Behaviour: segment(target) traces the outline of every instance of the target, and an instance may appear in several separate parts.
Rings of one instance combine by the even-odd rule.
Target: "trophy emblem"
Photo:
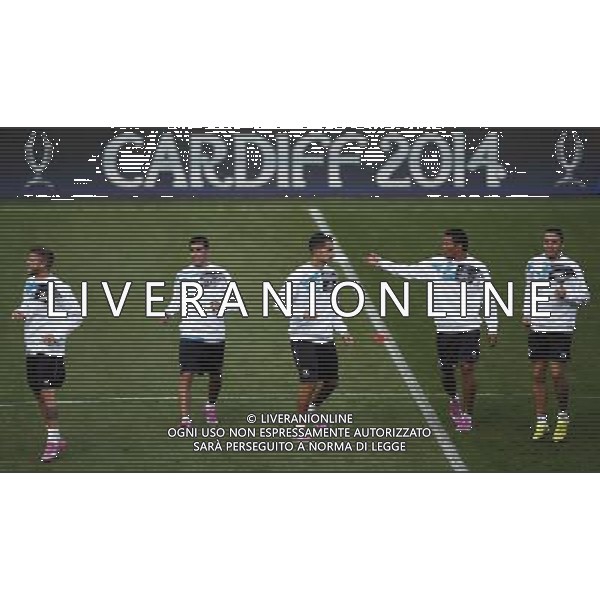
[[[555,155],[561,168],[562,168],[564,175],[560,180],[556,182],[555,187],[584,187],[585,183],[581,180],[575,178],[573,174],[575,170],[580,164],[583,158],[583,142],[576,131],[572,131],[573,141],[573,150],[570,156],[567,153],[565,147],[568,133],[563,131],[556,142]]]
[[[27,164],[34,174],[34,177],[25,184],[25,188],[35,187],[44,189],[45,191],[54,190],[54,185],[50,182],[41,176],[48,167],[52,160],[54,152],[54,148],[52,143],[44,131],[42,135],[43,150],[39,161],[36,155],[35,144],[37,133],[34,129],[30,134],[25,144],[25,159]]]

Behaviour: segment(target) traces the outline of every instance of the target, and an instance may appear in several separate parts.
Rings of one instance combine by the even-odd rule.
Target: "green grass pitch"
[[[415,262],[437,253],[445,227],[464,227],[471,237],[471,253],[489,266],[498,289],[505,289],[506,281],[515,281],[516,318],[501,317],[499,345],[492,350],[484,344],[478,370],[477,428],[469,435],[452,432],[437,375],[433,321],[425,316],[425,285],[411,284],[411,318],[392,313],[386,324],[469,471],[600,471],[600,387],[596,371],[600,317],[596,295],[600,289],[596,234],[600,219],[600,208],[594,199],[431,199],[412,200],[229,201],[164,199],[153,201],[79,200],[67,202],[43,200],[0,203],[2,293],[0,299],[0,471],[448,471],[452,469],[435,439],[408,439],[406,452],[320,453],[193,453],[191,439],[168,439],[166,429],[178,423],[176,394],[178,332],[175,325],[165,326],[144,317],[144,281],[172,281],[175,272],[188,263],[187,242],[192,235],[205,234],[211,239],[213,261],[226,267],[238,282],[252,318],[229,317],[223,392],[219,401],[222,427],[244,427],[247,413],[291,412],[295,409],[296,375],[289,348],[286,320],[275,312],[270,320],[261,318],[261,281],[280,283],[295,267],[307,260],[306,240],[316,228],[307,208],[319,207],[373,301],[378,304],[378,284],[384,277],[400,291],[401,281],[364,265],[363,256],[371,249],[394,261]],[[526,260],[540,252],[543,229],[560,225],[566,233],[565,253],[583,265],[592,294],[592,304],[580,311],[570,371],[572,426],[568,443],[530,442],[533,413],[526,336],[519,317]],[[67,347],[68,380],[59,395],[61,427],[71,447],[51,466],[36,461],[45,437],[41,420],[25,381],[22,324],[10,321],[10,313],[18,306],[25,276],[24,261],[28,249],[42,244],[53,249],[57,258],[54,271],[78,293],[81,280],[89,281],[89,317],[71,337]],[[358,426],[424,427],[425,420],[384,347],[372,341],[373,327],[364,313],[347,322],[357,342],[353,347],[339,346],[342,383],[327,405],[329,412],[351,412]],[[127,280],[134,282],[121,319],[112,318],[99,283],[107,280],[117,292]],[[207,380],[196,378],[192,416],[200,427]]]

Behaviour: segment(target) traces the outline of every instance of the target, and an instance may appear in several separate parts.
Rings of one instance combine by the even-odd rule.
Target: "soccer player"
[[[67,443],[61,436],[59,428],[56,390],[62,387],[66,377],[65,362],[66,337],[81,324],[81,309],[70,287],[50,272],[54,261],[53,251],[43,247],[30,250],[26,263],[29,276],[25,284],[21,305],[12,314],[12,319],[24,321],[24,333],[26,356],[26,369],[28,385],[34,394],[47,429],[47,441],[41,456],[41,462],[49,462],[55,459],[66,449]],[[55,311],[66,311],[66,317],[50,317],[48,303],[49,298],[48,285],[52,280],[54,287],[54,298],[53,307]]]
[[[481,314],[484,301],[484,282],[492,280],[489,270],[484,264],[468,254],[469,241],[465,230],[456,228],[445,230],[442,240],[442,256],[433,257],[412,265],[402,265],[384,260],[373,252],[366,257],[367,263],[378,266],[389,273],[408,279],[424,280],[434,282],[434,310],[446,312],[446,317],[435,317],[439,371],[443,388],[449,399],[449,412],[457,431],[471,431],[476,391],[475,366],[479,356],[482,318]],[[490,305],[490,314],[484,318],[487,327],[489,344],[493,346],[497,344],[498,322],[496,304],[492,301]],[[461,316],[461,285],[464,281],[466,288],[466,316]],[[460,367],[462,378],[462,397],[457,393],[456,366]]]
[[[178,390],[182,427],[191,427],[190,408],[192,383],[195,375],[208,374],[208,395],[204,413],[208,424],[218,424],[217,402],[222,385],[222,376],[225,348],[225,318],[217,314],[231,278],[230,274],[223,268],[209,262],[210,247],[208,239],[204,236],[194,236],[189,243],[189,249],[191,256],[191,264],[178,273],[175,278],[173,293],[163,324],[181,312],[181,284],[186,281],[200,283],[203,289],[203,294],[199,302],[205,313],[203,317],[191,304],[187,304],[187,315],[180,320],[180,335],[179,356],[180,372]]]
[[[570,359],[573,336],[578,308],[589,301],[590,295],[581,267],[574,261],[562,254],[564,238],[562,230],[558,228],[550,228],[545,231],[543,242],[544,253],[533,258],[527,263],[523,313],[523,325],[529,329],[528,342],[528,352],[533,368],[533,392],[535,404],[536,418],[533,439],[540,440],[550,432],[547,413],[546,376],[548,363],[549,364],[558,406],[558,414],[552,441],[563,442],[567,435],[569,420],[569,388],[566,370],[567,363]],[[532,309],[532,285],[535,281],[549,283],[549,287],[537,288],[536,295],[543,298],[536,309],[550,314],[543,316],[534,316]]]
[[[334,245],[332,237],[321,232],[315,232],[309,240],[310,261],[297,268],[287,279],[292,285],[292,316],[289,323],[289,334],[292,352],[299,375],[300,385],[298,395],[298,411],[302,413],[317,411],[335,390],[339,382],[338,359],[334,336],[340,334],[345,344],[354,342],[341,316],[335,313],[331,304],[331,293],[337,283],[337,276],[335,270],[329,266],[334,257]],[[315,282],[315,305],[314,316],[310,315],[310,282]],[[284,296],[286,287],[285,283],[279,295]]]

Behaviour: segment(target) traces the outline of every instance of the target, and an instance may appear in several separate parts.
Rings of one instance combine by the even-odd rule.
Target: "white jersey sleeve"
[[[566,291],[565,302],[576,307],[579,307],[590,302],[590,293],[589,288],[585,279],[583,271],[577,263],[573,262],[572,267],[575,273],[574,277],[566,279],[564,286]]]
[[[56,332],[53,334],[58,340],[66,341],[67,336],[71,334],[82,322],[82,317],[81,308],[69,285],[57,279],[54,283],[55,293],[55,307],[56,311],[64,312],[68,315],[65,317],[50,317],[48,328]]]
[[[233,279],[230,273],[225,270],[222,270],[220,279],[214,289],[207,293],[206,297],[211,304],[208,309],[215,312],[219,311],[212,308],[212,303],[216,303],[220,305],[224,299],[228,287]],[[234,310],[232,309],[224,309],[224,314],[229,310]]]

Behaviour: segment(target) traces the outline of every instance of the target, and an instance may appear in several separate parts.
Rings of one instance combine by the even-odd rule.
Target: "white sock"
[[[186,415],[182,417],[181,421],[184,422],[191,422],[191,419],[189,415]]]
[[[48,441],[58,441],[60,438],[60,433],[58,428],[52,429],[49,428],[47,434],[48,432]]]
[[[569,420],[569,416],[567,412],[562,411],[558,413],[557,418],[559,420],[563,420],[567,421]]]
[[[308,413],[316,413],[318,410],[318,406],[315,404],[310,403],[308,407]]]
[[[537,419],[538,421],[542,421],[547,422],[548,418],[546,414],[542,415],[537,415]]]

